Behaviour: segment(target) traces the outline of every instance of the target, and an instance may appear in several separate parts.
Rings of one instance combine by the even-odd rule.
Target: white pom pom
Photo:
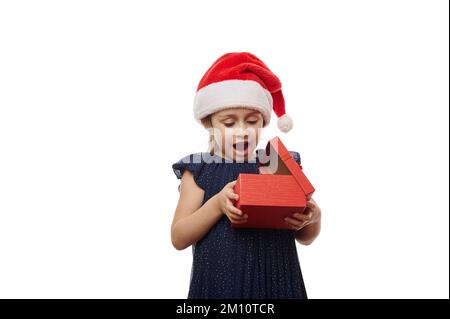
[[[289,115],[285,114],[278,119],[277,124],[278,128],[283,132],[286,133],[290,131],[292,129],[293,125],[293,121],[291,117]]]

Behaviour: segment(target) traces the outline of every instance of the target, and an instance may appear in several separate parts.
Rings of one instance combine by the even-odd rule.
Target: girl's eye
[[[227,127],[232,127],[234,124],[234,122],[230,123],[225,123],[223,124]]]
[[[257,123],[256,119],[255,121],[246,121],[250,124],[253,125]]]

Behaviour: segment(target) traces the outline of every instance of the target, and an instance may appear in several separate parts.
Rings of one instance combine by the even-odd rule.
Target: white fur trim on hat
[[[292,129],[293,125],[293,121],[291,117],[289,115],[285,114],[278,118],[277,125],[280,130],[285,133],[289,132]]]
[[[198,90],[194,100],[194,116],[198,122],[209,115],[221,110],[234,107],[245,107],[257,110],[261,112],[263,116],[266,126],[270,121],[273,104],[273,100],[270,92],[261,86],[258,82],[250,80],[227,80],[223,81],[217,82],[208,85]]]

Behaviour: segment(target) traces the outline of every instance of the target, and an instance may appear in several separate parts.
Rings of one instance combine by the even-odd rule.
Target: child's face
[[[258,144],[260,133],[264,123],[262,114],[260,112],[246,108],[239,107],[241,108],[231,108],[216,112],[211,117],[211,121],[212,129],[214,129],[214,136],[216,144],[224,157],[227,158],[237,160],[242,160],[251,158],[255,149]]]

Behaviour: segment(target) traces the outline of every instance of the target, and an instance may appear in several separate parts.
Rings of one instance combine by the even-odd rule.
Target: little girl
[[[296,213],[285,220],[291,229],[266,229],[232,228],[231,223],[245,223],[247,216],[232,205],[239,197],[232,190],[240,173],[260,174],[258,166],[260,150],[256,151],[261,129],[269,124],[272,108],[278,117],[278,128],[285,133],[292,128],[292,119],[285,114],[284,101],[279,80],[259,58],[246,52],[224,54],[208,70],[199,83],[194,103],[194,116],[210,133],[210,144],[208,152],[190,154],[171,166],[177,177],[181,179],[179,199],[171,226],[171,237],[174,247],[180,250],[193,245],[193,260],[188,298],[307,298],[297,253],[295,241],[308,246],[320,233],[321,212],[314,200],[310,200],[304,213]],[[300,166],[300,155],[296,152],[290,152],[296,161]]]

